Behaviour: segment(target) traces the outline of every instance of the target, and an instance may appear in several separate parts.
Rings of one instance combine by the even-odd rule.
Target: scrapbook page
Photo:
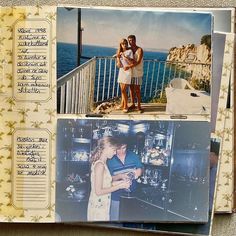
[[[57,211],[63,204],[55,204],[55,200],[75,203],[82,202],[86,194],[77,190],[73,184],[63,187],[59,183],[75,181],[77,186],[83,186],[85,179],[73,170],[80,163],[84,162],[83,168],[88,168],[88,153],[75,150],[61,150],[63,155],[57,153],[56,144],[57,134],[64,129],[57,130],[57,119],[75,119],[82,122],[92,122],[89,116],[94,116],[98,120],[112,120],[115,124],[122,120],[129,122],[144,121],[148,127],[155,121],[173,124],[177,122],[209,124],[211,107],[210,103],[212,82],[211,73],[212,51],[209,46],[209,40],[212,33],[212,13],[177,12],[165,10],[149,9],[145,11],[138,9],[116,9],[116,18],[109,21],[109,16],[115,9],[102,9],[62,7],[11,7],[1,8],[0,75],[1,102],[0,113],[1,125],[0,129],[1,155],[0,164],[3,170],[0,174],[1,204],[0,221],[27,222],[43,222],[68,221]],[[119,51],[119,59],[115,55],[122,39],[130,35],[135,37],[137,45],[141,47],[137,56],[143,55],[142,82],[139,76],[135,77],[134,91],[127,86],[123,86],[127,93],[122,95],[122,86],[116,82],[120,71],[117,61],[126,61],[123,51]],[[192,209],[185,212],[170,208],[172,199],[164,197],[162,209],[174,215],[161,220],[170,221],[175,216],[197,222],[207,222],[208,210],[199,208],[199,201],[196,207],[198,213],[193,213],[196,206],[186,206]],[[165,180],[164,185],[172,195],[178,199],[170,185],[175,173],[171,171],[147,171],[138,180],[137,185],[145,185],[146,180],[151,187],[160,188]],[[217,203],[223,206],[215,208],[221,212],[232,211],[232,198],[224,193],[232,190],[232,173],[221,169],[220,173],[226,181],[220,184]],[[168,149],[152,146],[152,154],[155,158],[149,158],[143,162],[158,169],[167,161],[173,160],[173,156],[163,157]],[[223,126],[217,134],[222,138],[225,134],[226,143],[232,147],[232,108],[216,119],[222,126],[222,119],[227,118],[229,132],[222,132]],[[193,168],[188,179],[205,187],[208,183],[204,179],[208,174],[203,175]],[[152,29],[152,22],[156,20],[157,15],[161,23],[166,16],[170,22],[165,32],[163,23],[156,29]],[[221,87],[219,103],[224,108],[225,95],[227,80]],[[176,26],[177,30],[170,23],[182,17],[186,17],[182,24],[187,23],[184,28],[181,24]],[[231,66],[230,58],[224,66],[225,79],[229,77]],[[117,24],[121,16],[125,22],[124,33],[119,32]],[[136,59],[134,54],[128,61],[129,70],[135,67]],[[161,39],[164,33],[170,40],[165,47],[161,48]],[[225,51],[229,58],[232,53],[231,43],[234,39],[230,37],[227,45],[229,49]],[[101,135],[98,131],[94,130],[91,142],[93,147],[98,140],[94,137]],[[136,19],[147,28],[145,32],[141,32]],[[165,142],[163,138],[152,136],[156,143]],[[195,159],[186,157],[186,160],[192,168]],[[95,19],[101,12],[105,21]],[[233,160],[227,155],[230,161],[225,162],[228,169]],[[112,39],[112,33],[119,33],[119,37]],[[151,38],[155,38],[157,45],[152,45]],[[133,91],[135,107],[132,108],[132,95]],[[59,160],[64,164],[59,167],[55,167]],[[58,177],[55,168],[62,168]],[[160,182],[155,183],[154,176],[158,176]],[[203,191],[203,196],[210,190],[206,187]],[[135,131],[130,131],[129,136],[133,138]],[[128,74],[124,64],[122,73]],[[104,35],[103,29],[112,32]],[[196,142],[195,149],[202,148]],[[187,106],[178,110],[185,102]],[[129,25],[133,32],[126,30]],[[203,161],[208,161],[204,153]],[[83,215],[80,221],[88,218]],[[178,37],[185,40],[177,42]],[[60,11],[65,12],[60,18]],[[139,13],[144,17],[136,17]],[[191,31],[194,23],[195,30]],[[152,32],[159,32],[154,36]],[[169,167],[176,167],[173,163]],[[187,36],[193,36],[190,40]],[[173,99],[176,95],[179,99]]]

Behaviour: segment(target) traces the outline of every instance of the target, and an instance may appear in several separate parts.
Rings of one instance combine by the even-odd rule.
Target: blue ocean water
[[[65,74],[69,72],[77,66],[77,45],[75,44],[61,43],[57,43],[57,78],[59,78]],[[87,45],[83,45],[82,48],[82,56],[89,57],[91,58],[95,56],[112,56],[115,54],[117,49],[115,48],[104,47]],[[168,53],[159,52],[145,51],[144,49],[144,59],[155,59],[165,61],[167,57]],[[85,62],[88,59],[81,59],[81,64]]]
[[[144,67],[143,84],[141,88],[142,100],[144,101],[148,101],[160,94],[160,92],[162,89],[162,84],[163,78],[166,84],[168,79],[168,77],[172,72],[165,67],[165,63],[156,64],[152,62],[146,61],[144,63]],[[57,79],[69,72],[73,69],[77,67],[77,44],[57,43]],[[108,80],[104,80],[104,85],[100,85],[96,76],[95,85],[95,100],[99,101],[110,98],[109,95],[113,94],[118,97],[120,93],[118,83],[112,79],[109,85]],[[82,64],[92,57],[97,56],[97,57],[112,56],[116,54],[116,48],[102,47],[98,46],[84,45],[82,47],[82,56],[86,57],[86,59],[81,58],[80,64]],[[149,60],[157,59],[156,60],[165,62],[168,54],[167,53],[150,51],[144,50],[144,59]],[[102,81],[104,77],[109,78],[109,70],[104,71],[104,63],[101,64],[100,77]],[[118,71],[112,70],[110,77],[113,78],[117,77]],[[98,75],[98,62],[97,64],[96,72]],[[115,60],[112,63],[112,68],[114,68]],[[104,92],[101,86],[105,87]]]

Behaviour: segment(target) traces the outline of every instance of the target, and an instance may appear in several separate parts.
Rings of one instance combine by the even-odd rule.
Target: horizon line
[[[115,46],[106,46],[102,45],[88,44],[82,44],[82,46],[86,46],[101,47],[108,48],[117,49],[117,47]],[[146,51],[150,51],[152,52],[154,51],[159,52],[167,52],[172,48],[168,49],[162,49],[148,48],[142,47],[146,49]],[[69,42],[65,42],[59,41],[56,43],[61,43],[68,44],[77,45],[77,43]]]

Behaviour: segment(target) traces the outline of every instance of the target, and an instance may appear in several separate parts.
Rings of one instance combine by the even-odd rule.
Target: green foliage
[[[162,97],[157,97],[159,98],[155,97],[153,98],[148,102],[153,103],[167,103],[166,93],[164,91]]]
[[[197,90],[202,90],[207,92],[210,93],[210,88],[211,86],[209,80],[199,79],[201,80],[197,79],[192,79],[189,81],[191,85],[192,86]]]
[[[204,35],[201,39],[201,44],[205,44],[208,48],[211,48],[211,35]]]

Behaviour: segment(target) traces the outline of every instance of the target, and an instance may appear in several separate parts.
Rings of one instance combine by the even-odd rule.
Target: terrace
[[[106,101],[111,102],[120,98],[120,90],[117,82],[118,72],[115,59],[114,57],[94,57],[87,61],[70,72],[58,79],[57,85],[58,91],[58,113],[63,114],[85,114],[93,112],[96,107]],[[165,90],[171,80],[175,78],[181,78],[188,81],[192,78],[192,74],[195,69],[200,72],[210,68],[210,64],[187,62],[159,61],[158,60],[144,60],[144,70],[143,83],[141,87],[142,103],[145,114],[155,114],[158,112],[165,112],[166,108],[166,97]],[[204,82],[200,90],[209,92],[209,82],[209,78],[200,77],[202,79],[198,81]],[[114,106],[110,113],[113,114],[119,114],[121,111],[116,110]]]

